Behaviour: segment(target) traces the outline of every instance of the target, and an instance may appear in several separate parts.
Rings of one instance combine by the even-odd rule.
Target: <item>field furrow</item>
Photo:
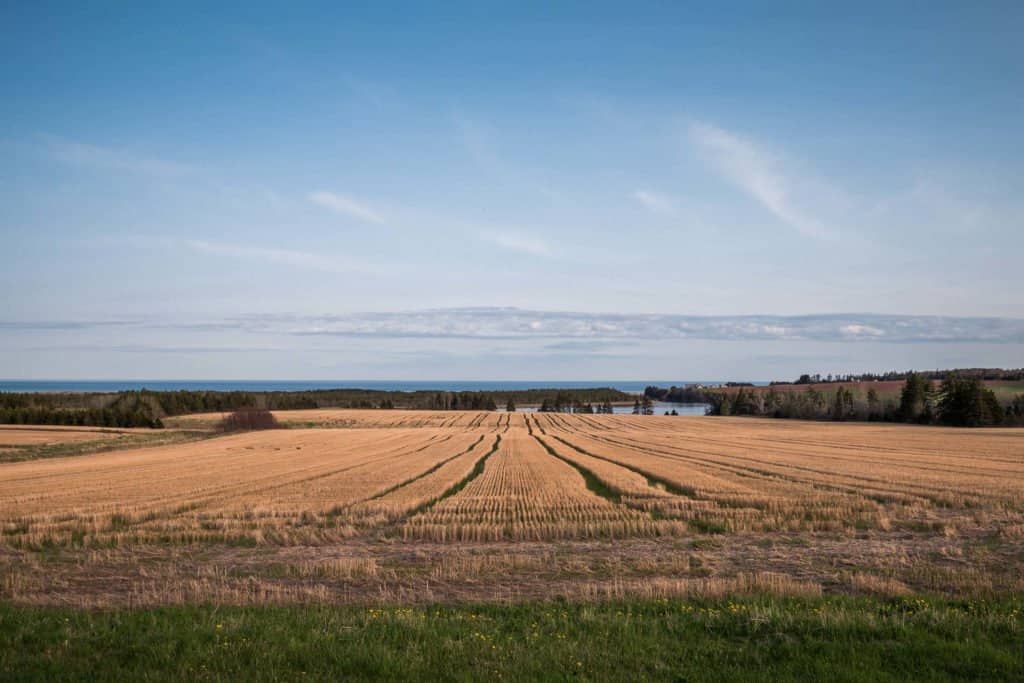
[[[463,490],[421,514],[411,518],[406,525],[407,535],[444,541],[465,540],[534,539],[606,537],[667,533],[673,525],[653,520],[648,515],[608,501],[588,491],[582,476],[570,466],[547,453],[539,442],[520,430],[512,430],[489,460],[482,475],[471,481]]]

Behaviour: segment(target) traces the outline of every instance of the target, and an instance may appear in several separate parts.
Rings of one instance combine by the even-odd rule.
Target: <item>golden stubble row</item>
[[[294,424],[346,423],[347,427],[287,429],[223,436],[196,442],[48,460],[0,464],[0,545],[189,543],[328,544],[375,537],[439,542],[612,538],[703,533],[898,530],[949,533],[977,526],[1012,535],[1024,525],[1024,430],[960,430],[892,425],[835,424],[748,419],[380,410],[376,411],[294,411]]]

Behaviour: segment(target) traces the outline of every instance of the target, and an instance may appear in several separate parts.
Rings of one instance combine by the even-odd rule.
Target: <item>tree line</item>
[[[672,386],[667,389],[655,386],[647,386],[644,391],[644,397],[656,401],[675,403],[710,403],[709,396],[716,390],[702,385],[685,385],[681,387]],[[724,386],[754,386],[748,383],[734,383],[730,382]]]
[[[613,414],[612,401],[607,399],[596,404],[593,402],[584,400],[579,397],[567,392],[559,392],[552,398],[543,399],[537,411],[540,412],[599,414]],[[628,398],[629,394],[621,394],[622,397]]]
[[[145,390],[110,393],[34,393],[0,392],[0,424],[20,424],[158,428],[163,426],[162,418],[192,413],[246,410],[282,410],[332,408],[450,410],[495,410],[501,401],[513,407],[517,404],[548,404],[562,410],[567,406],[602,406],[633,399],[632,395],[610,388],[580,388],[576,389],[536,389],[486,392],[478,391],[437,391],[421,390],[409,392],[354,389],[335,389],[287,392],[219,391],[155,391]]]
[[[52,395],[47,395],[44,399],[36,401],[19,398],[28,395],[0,394],[0,424],[80,426],[132,428],[163,428],[158,408],[136,392],[128,392],[123,395],[118,395],[105,406],[64,406]]]
[[[984,381],[1024,381],[1024,369],[975,368],[917,371],[891,371],[883,373],[839,374],[802,374],[794,381],[772,381],[769,386],[793,384],[797,385],[831,383],[844,383],[878,381],[905,381],[912,375],[917,375],[927,380],[942,381],[953,375],[963,378],[977,379]],[[727,383],[727,386],[734,386],[734,383]]]
[[[841,385],[833,391],[810,386],[804,391],[776,391],[770,386],[766,389],[747,390],[742,387],[737,393],[709,392],[709,415],[746,415],[817,420],[877,421],[974,427],[1024,424],[1024,393],[1002,404],[980,377],[948,372],[937,388],[926,373],[908,372],[898,397],[883,397],[871,386],[865,392]]]

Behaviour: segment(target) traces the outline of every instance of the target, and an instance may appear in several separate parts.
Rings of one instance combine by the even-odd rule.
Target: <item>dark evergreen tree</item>
[[[900,421],[907,422],[929,422],[932,416],[931,405],[931,382],[916,372],[912,372],[907,375],[901,394],[898,413]]]
[[[937,406],[937,416],[940,423],[952,426],[975,427],[997,425],[1003,422],[1004,412],[993,392],[985,387],[981,379],[962,377],[956,373],[952,373],[943,382],[939,392]]]
[[[868,419],[877,419],[879,415],[879,407],[880,403],[877,391],[874,388],[870,388],[867,393]]]

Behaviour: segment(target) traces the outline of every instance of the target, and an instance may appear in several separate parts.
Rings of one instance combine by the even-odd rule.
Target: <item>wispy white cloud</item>
[[[762,315],[730,316],[696,316],[665,314],[590,313],[567,311],[546,311],[510,308],[461,308],[412,311],[397,313],[370,313],[319,317],[303,321],[289,317],[288,324],[293,333],[343,336],[452,337],[510,339],[661,340],[700,339],[704,340],[926,343],[951,343],[974,342],[1024,344],[1024,320],[1011,318],[974,318],[943,316],[910,316],[863,313],[856,314],[786,316]],[[274,327],[277,323],[263,316],[260,322]]]
[[[380,271],[365,264],[354,264],[338,258],[311,252],[287,249],[262,247],[196,240],[186,240],[184,245],[193,250],[208,254],[225,256],[238,259],[257,260],[286,265],[300,268],[339,273],[374,273]]]
[[[381,224],[385,223],[384,217],[375,209],[350,197],[345,196],[326,191],[316,191],[308,195],[309,200],[313,203],[341,215],[372,223]]]
[[[847,336],[858,338],[876,338],[885,336],[885,331],[873,326],[860,323],[851,323],[840,327],[840,333]]]
[[[674,200],[670,197],[666,195],[648,190],[639,189],[633,192],[633,198],[648,210],[654,213],[670,215],[676,213],[676,205]]]
[[[52,137],[45,137],[45,143],[48,153],[57,160],[68,165],[143,175],[163,177],[181,176],[194,172],[195,168],[189,165],[155,158],[138,154],[128,150],[73,141]]]
[[[795,194],[806,183],[790,170],[786,169],[781,161],[750,140],[716,126],[704,123],[692,123],[688,130],[690,140],[699,147],[711,164],[728,180],[752,197],[780,220],[807,236],[817,238],[833,237],[836,232],[814,216],[810,215],[797,201]]]
[[[481,238],[502,248],[533,255],[547,257],[552,255],[552,251],[546,242],[538,238],[520,233],[508,232],[489,232],[481,234]]]
[[[728,316],[696,316],[668,314],[599,313],[488,307],[475,307],[317,315],[297,314],[257,314],[218,319],[176,320],[159,319],[46,321],[32,320],[0,320],[0,328],[11,333],[22,331],[63,331],[72,335],[92,327],[107,329],[114,326],[136,329],[175,329],[207,332],[226,331],[303,336],[393,338],[440,338],[494,340],[543,340],[548,345],[571,341],[566,348],[644,340],[782,341],[920,343],[954,343],[1024,344],[1024,318],[889,315],[867,313],[790,316],[760,315]],[[249,258],[264,258],[302,265],[317,263],[311,255],[297,252],[197,243],[197,249]]]

